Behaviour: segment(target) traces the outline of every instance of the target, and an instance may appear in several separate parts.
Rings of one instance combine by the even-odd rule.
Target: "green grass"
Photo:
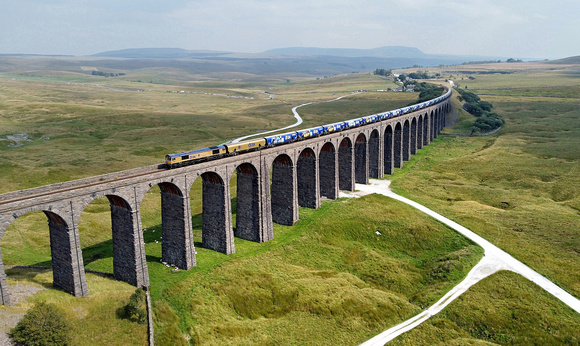
[[[90,289],[90,297],[76,298],[69,294],[55,289],[49,289],[39,292],[26,302],[14,307],[1,307],[9,311],[18,312],[26,311],[38,302],[45,302],[52,303],[63,309],[70,324],[73,345],[93,345],[97,344],[120,345],[139,344],[143,345],[147,343],[147,333],[146,326],[133,322],[123,316],[122,308],[128,301],[130,296],[136,289],[131,285],[93,274],[86,274],[87,279]],[[52,274],[51,270],[26,269],[11,269],[7,271],[9,285],[20,283],[48,288],[52,288]]]
[[[479,282],[437,315],[432,317],[421,325],[393,340],[390,344],[395,345],[455,345],[476,344],[527,345],[578,345],[580,341],[580,319],[575,311],[558,301],[539,287],[516,274],[504,271],[495,274]]]
[[[433,302],[465,275],[481,256],[481,250],[459,235],[402,204],[379,196],[370,196],[357,200],[327,202],[318,210],[301,209],[301,221],[293,227],[275,226],[275,239],[262,245],[236,239],[236,254],[227,256],[198,248],[198,266],[188,272],[174,272],[156,263],[149,263],[154,300],[168,302],[156,304],[161,311],[157,323],[162,334],[165,327],[178,324],[188,337],[206,344],[222,343],[225,339],[235,344],[246,344],[258,340],[268,343],[336,342],[341,343],[358,343],[397,321],[410,317]],[[280,334],[280,330],[297,330],[302,332]],[[335,215],[342,215],[338,222]]]

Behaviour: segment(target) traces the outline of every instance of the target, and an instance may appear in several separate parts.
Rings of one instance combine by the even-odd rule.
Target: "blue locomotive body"
[[[295,141],[298,137],[297,133],[295,132],[290,132],[288,133],[265,137],[264,138],[266,141],[266,146],[271,146],[283,144]]]

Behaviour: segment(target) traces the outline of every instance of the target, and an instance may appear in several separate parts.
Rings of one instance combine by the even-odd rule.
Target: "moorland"
[[[201,248],[201,187],[198,183],[190,193],[198,266],[189,271],[176,271],[161,264],[161,222],[159,189],[152,188],[141,208],[155,318],[155,335],[157,344],[356,344],[422,311],[455,285],[483,255],[482,249],[443,225],[395,201],[377,195],[323,202],[318,210],[300,208],[300,221],[292,227],[274,225],[274,240],[261,244],[235,239],[236,253],[228,256]],[[395,87],[392,79],[361,72],[328,76],[302,73],[233,72],[183,68],[178,62],[165,67],[133,66],[126,59],[85,59],[80,62],[72,58],[0,57],[0,193],[157,163],[168,153],[218,144],[239,136],[292,124],[291,107],[307,102],[324,101],[345,95],[351,96],[332,103],[317,103],[299,109],[306,127],[400,107],[418,99],[414,93],[371,92]],[[580,195],[579,144],[580,66],[576,60],[559,62],[484,64],[427,68],[429,72],[476,93],[507,120],[503,128],[492,136],[466,137],[475,118],[463,111],[457,95],[443,135],[421,150],[390,177],[394,191],[415,200],[473,230],[580,298]],[[578,344],[580,316],[533,284],[516,275],[502,271],[481,282],[437,316],[393,342],[402,344],[467,343],[528,344]],[[123,316],[121,310],[135,288],[99,274],[86,274],[91,297],[76,298],[57,290],[43,290],[18,306],[1,308],[8,312],[24,312],[37,302],[48,301],[61,307],[70,321],[74,344],[145,344],[146,328]],[[0,241],[4,265],[50,266],[50,244],[45,215],[39,212],[26,215],[13,222]],[[106,198],[93,201],[82,215],[79,229],[85,268],[112,273],[112,244],[108,202]],[[51,288],[51,270],[14,268],[7,270],[9,285],[24,284]],[[111,78],[92,74],[92,70],[120,74]],[[235,199],[235,178],[230,196]],[[350,95],[358,89],[369,92]]]

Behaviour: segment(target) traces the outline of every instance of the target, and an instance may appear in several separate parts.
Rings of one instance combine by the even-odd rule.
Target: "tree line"
[[[373,73],[375,75],[385,76],[387,77],[391,75],[392,74],[392,70],[388,69],[377,68]]]
[[[126,75],[125,73],[112,73],[100,71],[97,71],[93,70],[92,73],[92,75],[94,75],[108,77],[114,77]]]
[[[443,87],[429,83],[423,82],[415,83],[414,91],[419,93],[419,97],[417,101],[410,104],[420,103],[436,98],[442,95],[446,91]]]
[[[459,92],[461,101],[465,101],[462,108],[477,118],[472,127],[472,133],[477,132],[485,133],[496,129],[505,124],[505,120],[498,114],[492,111],[493,105],[489,102],[483,101],[474,93],[463,89],[455,88],[455,90]]]

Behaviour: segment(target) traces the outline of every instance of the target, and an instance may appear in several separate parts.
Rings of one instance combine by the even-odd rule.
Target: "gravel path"
[[[0,307],[0,346],[15,345],[8,336],[9,331],[16,326],[25,313],[24,309],[21,311],[14,308],[38,292],[45,289],[41,287],[20,284],[13,285],[9,285],[10,298],[12,305],[11,309],[3,306]]]
[[[418,315],[378,335],[361,345],[367,346],[374,345],[382,345],[403,333],[419,325],[430,317],[438,313],[446,306],[466,291],[470,287],[484,278],[500,270],[509,270],[517,273],[538,285],[580,314],[580,301],[547,279],[524,264],[478,235],[464,227],[413,201],[394,193],[389,189],[390,181],[372,179],[369,185],[356,184],[357,192],[340,195],[347,197],[356,197],[367,194],[376,193],[401,201],[431,216],[454,229],[484,248],[485,252],[481,261],[468,273],[467,277],[430,308]]]

